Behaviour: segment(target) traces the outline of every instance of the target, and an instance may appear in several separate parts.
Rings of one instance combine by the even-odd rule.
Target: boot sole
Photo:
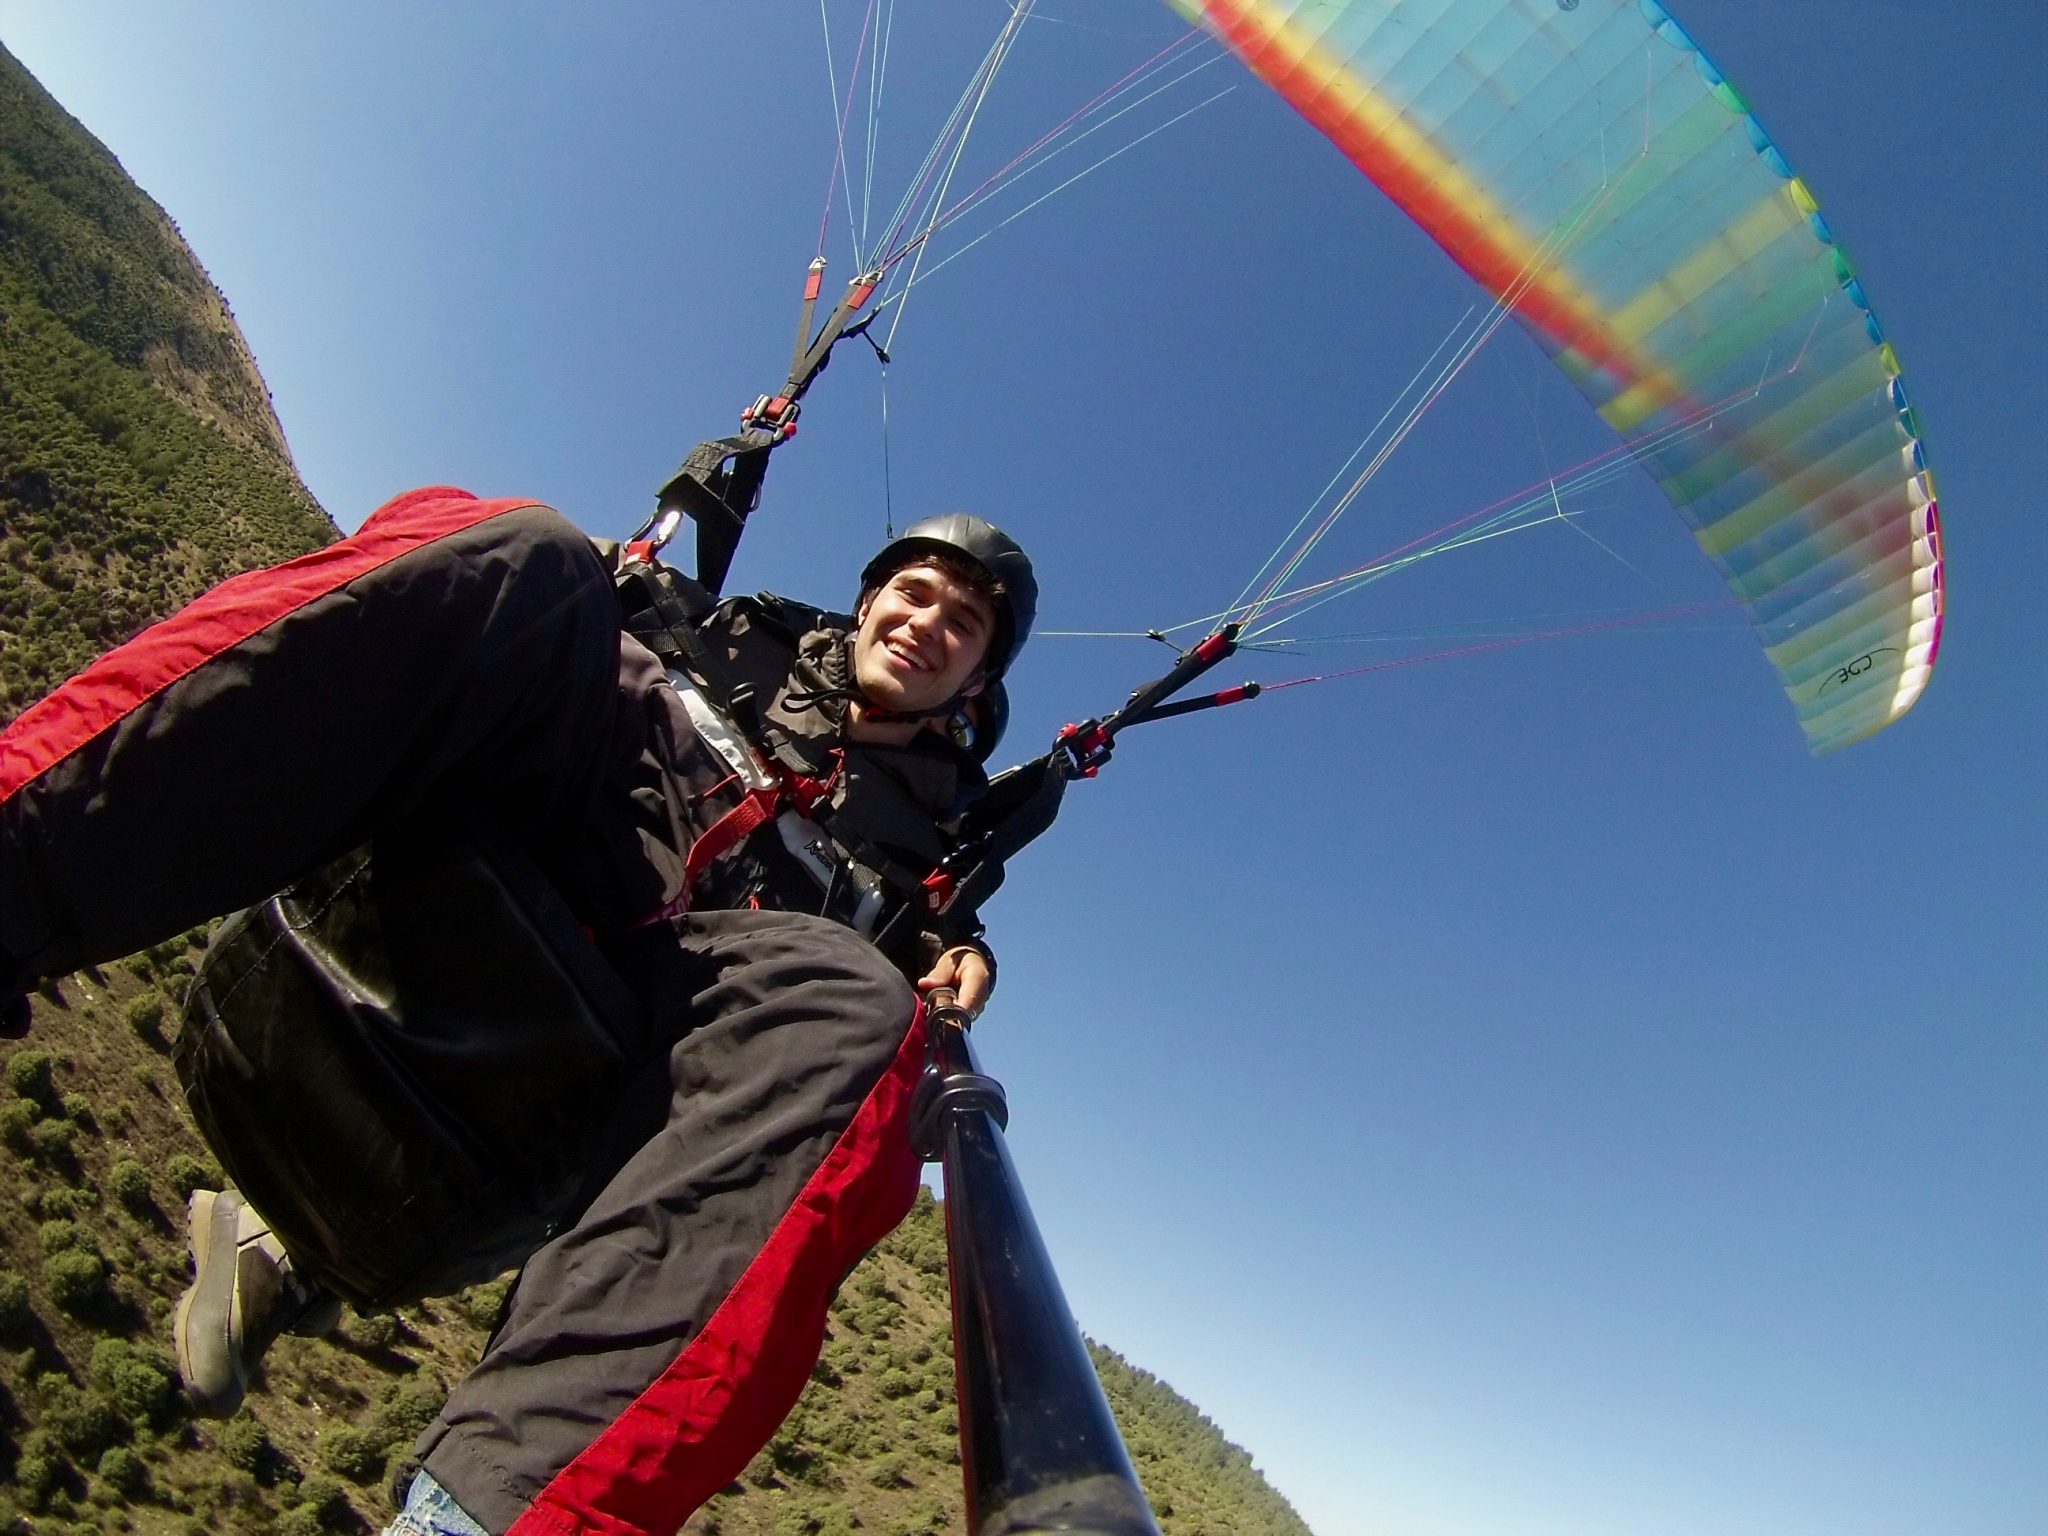
[[[172,1329],[177,1363],[189,1404],[201,1416],[228,1418],[238,1409],[246,1390],[246,1381],[235,1365],[232,1341],[239,1201],[216,1191],[202,1190],[193,1193],[188,1206],[188,1248],[194,1264],[194,1280],[178,1301]],[[217,1347],[224,1358],[209,1358]],[[225,1363],[225,1380],[219,1369]]]

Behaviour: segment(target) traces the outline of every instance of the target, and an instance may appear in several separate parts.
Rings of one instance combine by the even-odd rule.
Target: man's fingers
[[[986,1001],[990,990],[989,969],[984,959],[975,951],[959,951],[955,968],[959,1004],[971,1015],[978,1015]]]

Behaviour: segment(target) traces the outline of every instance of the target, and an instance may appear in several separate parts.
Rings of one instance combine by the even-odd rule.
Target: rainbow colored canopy
[[[1900,717],[1926,686],[1940,641],[1945,601],[1937,500],[1896,358],[1816,204],[1737,92],[1655,0],[1168,0],[1214,33],[1324,134],[1526,326],[1657,480],[1750,615],[1816,754],[1853,743]]]

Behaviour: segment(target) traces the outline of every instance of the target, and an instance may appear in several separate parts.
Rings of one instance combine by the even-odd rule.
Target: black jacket
[[[629,858],[661,876],[658,895],[642,881],[628,881],[642,909],[610,912],[610,926],[640,924],[661,910],[758,908],[820,914],[884,939],[885,952],[912,981],[926,973],[943,949],[968,942],[987,954],[978,913],[958,907],[932,914],[924,881],[956,846],[960,820],[987,791],[988,780],[973,758],[942,733],[927,730],[901,748],[847,740],[852,619],[768,594],[713,603],[688,579],[666,570],[659,579],[672,604],[662,615],[629,599],[619,678],[629,714],[645,723],[645,740],[630,770],[631,788],[615,809],[631,813],[631,847],[618,840],[626,829],[609,820],[600,836],[612,861]],[[758,761],[795,786],[830,786],[800,823],[770,820],[710,860],[688,893],[683,890],[687,851],[745,798],[732,767],[693,721],[676,680],[694,686],[701,700],[745,737]],[[777,806],[786,817],[798,808],[787,798]]]

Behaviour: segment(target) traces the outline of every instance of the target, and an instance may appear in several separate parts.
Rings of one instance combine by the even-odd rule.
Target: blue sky
[[[1382,672],[1132,734],[991,906],[1003,984],[979,1043],[1012,1095],[1012,1149],[1082,1325],[1194,1399],[1327,1536],[2033,1533],[2048,1527],[2048,1165],[2042,530],[2048,22],[2030,6],[1699,0],[1673,8],[1749,97],[1853,254],[1907,370],[1943,493],[1952,611],[1936,679],[1912,717],[1869,743],[1815,762],[1752,638],[1722,622],[1673,621]],[[816,5],[152,6],[0,0],[0,37],[176,217],[248,332],[307,482],[344,527],[418,482],[548,498],[598,534],[629,530],[686,449],[780,379],[834,152]],[[887,501],[897,520],[964,505],[1009,526],[1038,558],[1047,629],[1130,630],[1197,617],[1227,603],[1471,301],[1466,281],[1286,108],[1226,61],[1189,84],[1238,87],[973,248],[913,294],[888,369]],[[1609,490],[1587,521],[1613,553],[1564,531],[1432,565],[1332,606],[1325,630],[1439,630],[1713,601],[1717,583],[1652,487]],[[1343,523],[1334,560],[1398,543],[1605,448],[1604,429],[1518,335],[1492,344]],[[849,349],[816,388],[731,582],[833,601],[883,532],[885,458],[874,360]],[[1133,0],[1046,0],[978,126],[963,179],[979,177],[1179,31],[1166,8]],[[1004,12],[994,2],[901,3],[877,182],[894,190]],[[1160,669],[1156,644],[1047,637],[1016,673],[1015,757]],[[1356,644],[1224,668],[1270,680],[1393,654]],[[850,271],[843,202],[828,243],[835,279]]]

